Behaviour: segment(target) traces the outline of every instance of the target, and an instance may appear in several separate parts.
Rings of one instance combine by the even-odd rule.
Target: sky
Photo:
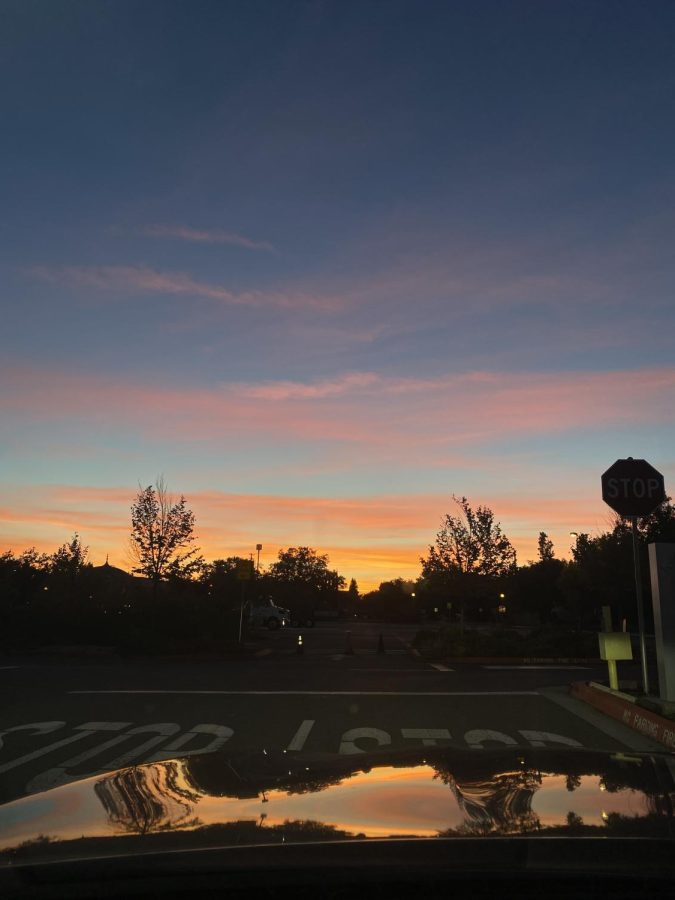
[[[129,509],[136,491],[163,475],[173,493],[185,495],[196,516],[198,541],[207,559],[254,552],[259,541],[265,566],[283,546],[309,545],[330,556],[331,565],[366,589],[393,577],[413,578],[456,494],[491,507],[524,563],[535,558],[538,531],[550,533],[559,556],[569,556],[571,531],[605,531],[611,514],[600,497],[600,474],[618,457],[646,458],[665,475],[667,491],[675,476],[675,60],[675,6],[671,2],[352,0],[133,2],[4,0],[0,13],[0,304],[0,547],[52,551],[78,531],[95,564],[109,561],[128,568]]]

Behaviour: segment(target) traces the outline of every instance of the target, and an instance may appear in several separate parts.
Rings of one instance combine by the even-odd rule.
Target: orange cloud
[[[198,543],[208,560],[231,555],[248,555],[259,541],[263,543],[263,564],[272,562],[281,548],[306,544],[328,554],[332,565],[348,578],[355,576],[363,590],[395,577],[415,578],[420,571],[419,557],[427,552],[445,513],[457,512],[449,497],[434,495],[396,495],[350,498],[328,498],[233,494],[210,491],[188,492],[188,501],[197,518]],[[4,538],[5,546],[18,551],[33,544],[49,552],[77,530],[91,549],[93,561],[101,562],[107,553],[116,564],[127,566],[126,541],[129,531],[129,509],[137,488],[126,489],[67,486],[37,486],[33,488],[3,489],[7,502],[0,512],[0,539]],[[498,495],[489,500],[473,496],[472,503],[488,502],[513,542],[521,562],[535,558],[538,532],[545,529],[553,539],[561,557],[569,554],[570,530],[597,532],[607,527],[607,514],[600,500],[592,501],[578,497],[537,497],[530,500]]]

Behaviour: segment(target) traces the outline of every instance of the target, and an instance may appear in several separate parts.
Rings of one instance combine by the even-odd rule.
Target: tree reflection
[[[193,789],[185,776],[183,764],[179,761],[170,761],[122,770],[103,779],[95,784],[94,789],[108,816],[109,821],[120,830],[129,833],[144,834],[153,831],[193,827],[199,824],[199,820],[193,817],[194,806],[201,795]]]
[[[470,835],[481,835],[493,833],[527,833],[539,830],[540,826],[539,817],[531,810],[532,798],[543,782],[541,773],[533,769],[525,769],[493,774],[481,780],[460,782],[449,769],[437,767],[435,776],[450,788],[457,801],[459,807],[467,817],[466,821],[453,832]]]

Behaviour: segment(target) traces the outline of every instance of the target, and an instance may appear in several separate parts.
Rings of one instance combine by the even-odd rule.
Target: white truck
[[[287,625],[289,620],[288,610],[277,606],[271,598],[256,601],[250,608],[248,621],[250,626],[257,627],[265,627],[271,630],[276,630]]]

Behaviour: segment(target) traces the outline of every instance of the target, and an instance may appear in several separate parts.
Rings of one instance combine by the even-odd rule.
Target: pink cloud
[[[312,383],[304,383],[285,381],[277,381],[255,385],[241,385],[240,390],[242,394],[252,398],[271,401],[304,399],[308,400],[328,398],[349,394],[364,388],[370,388],[383,385],[383,379],[375,373],[369,372],[358,372],[346,374],[335,379]]]
[[[51,283],[60,283],[102,291],[137,292],[194,296],[217,301],[223,304],[286,309],[311,309],[326,312],[336,310],[342,304],[338,297],[309,292],[257,291],[234,292],[222,286],[200,281],[187,273],[158,271],[147,266],[34,266],[28,271],[35,276]]]
[[[140,230],[144,236],[159,238],[172,238],[192,242],[231,245],[251,250],[264,251],[274,253],[278,252],[272,244],[266,241],[256,241],[236,233],[217,229],[208,230],[202,229],[196,229],[184,226],[176,226],[156,224],[147,226]]]
[[[2,372],[5,391],[0,400],[0,412],[49,421],[74,417],[80,422],[130,428],[141,432],[189,441],[219,439],[226,434],[242,444],[259,442],[262,436],[305,445],[335,443],[379,449],[380,460],[409,459],[424,451],[426,464],[435,465],[435,453],[445,458],[449,445],[471,447],[511,435],[552,435],[575,429],[598,429],[621,425],[660,425],[671,418],[675,368],[664,368],[580,373],[511,373],[473,372],[429,378],[392,378],[372,372],[350,373],[325,381],[230,384],[210,388],[161,386],[99,376],[83,376],[22,368]]]

